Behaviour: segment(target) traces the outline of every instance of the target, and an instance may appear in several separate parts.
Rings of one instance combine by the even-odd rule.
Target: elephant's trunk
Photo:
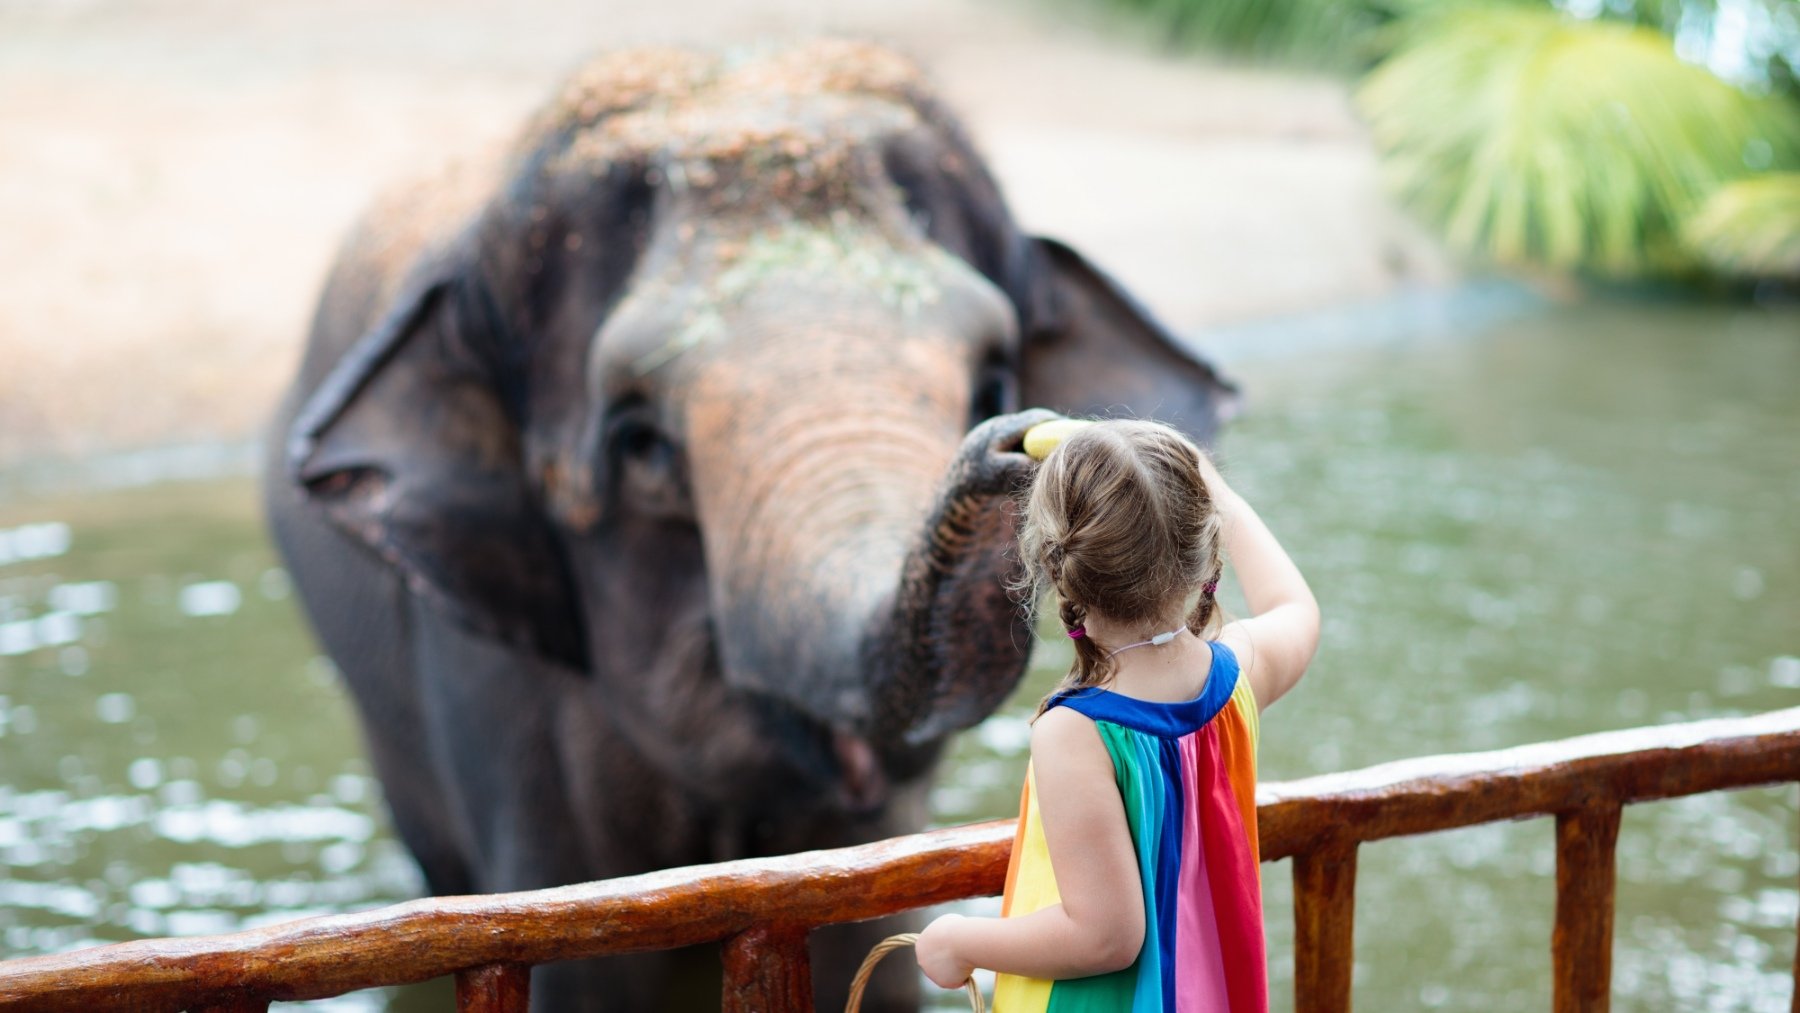
[[[969,433],[940,483],[934,503],[907,557],[885,623],[871,626],[863,643],[865,665],[882,709],[874,718],[881,737],[899,736],[916,745],[978,722],[1002,702],[1021,676],[1032,645],[1032,629],[1011,588],[1018,573],[1015,496],[1032,468],[1020,445],[1026,428],[1056,416],[1043,410],[989,419]]]
[[[901,336],[890,342],[768,342],[761,362],[705,373],[688,420],[694,489],[705,538],[720,658],[727,680],[794,705],[839,734],[836,748],[848,779],[873,760],[862,743],[917,745],[979,719],[1012,688],[1022,671],[1031,637],[1004,587],[1014,524],[1007,495],[1030,465],[1017,449],[1021,416],[999,418],[966,435],[961,430],[969,395],[968,369],[949,341]]]

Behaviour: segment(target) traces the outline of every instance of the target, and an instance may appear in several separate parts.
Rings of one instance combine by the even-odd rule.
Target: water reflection
[[[272,563],[246,481],[170,485],[125,494],[25,500],[0,507],[8,554],[0,563],[0,947],[9,956],[150,936],[227,932],[308,915],[364,908],[414,895],[418,876],[383,826],[379,801],[329,664],[318,658],[296,620],[285,574]],[[382,1009],[390,996],[379,992],[324,1005],[333,1009]]]
[[[66,524],[54,522],[21,525],[11,529],[0,529],[0,565],[25,560],[52,558],[63,554],[68,550],[70,542],[70,531]]]
[[[1748,713],[1795,704],[1800,683],[1800,545],[1790,519],[1800,486],[1791,458],[1800,416],[1790,388],[1800,362],[1792,317],[1684,307],[1577,307],[1544,312],[1485,291],[1461,320],[1450,303],[1255,329],[1221,339],[1255,401],[1225,442],[1227,465],[1306,568],[1326,608],[1326,649],[1302,689],[1266,716],[1263,776],[1278,780],[1435,752],[1494,748],[1636,724]],[[252,485],[239,477],[0,501],[0,947],[11,956],[151,935],[211,933],[412,897],[418,878],[389,830],[333,667],[311,645],[257,520]],[[1616,1009],[1786,1009],[1797,909],[1793,789],[1715,795],[1628,808],[1619,839]],[[1548,820],[1369,845],[1359,857],[1357,1001],[1368,1008],[1546,1009],[1554,858]],[[1046,644],[1026,686],[995,716],[958,742],[932,803],[943,824],[1008,815],[1015,811],[1034,704],[1068,662],[1066,640]],[[1286,866],[1265,869],[1276,1009],[1289,1004],[1291,930]],[[418,1008],[427,1001],[405,990],[321,1004],[329,1009]]]
[[[242,601],[242,594],[236,585],[228,581],[206,581],[187,585],[180,590],[178,602],[180,611],[185,615],[193,617],[230,615],[238,610]]]

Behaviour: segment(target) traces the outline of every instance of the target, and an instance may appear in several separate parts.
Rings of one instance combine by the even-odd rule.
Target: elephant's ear
[[[1168,422],[1198,441],[1209,442],[1221,423],[1237,414],[1239,391],[1207,361],[1159,323],[1110,277],[1069,246],[1047,238],[1027,239],[1025,304],[1022,308],[1023,335],[1021,392],[1024,405],[1048,407],[1070,415],[1108,415],[1122,410],[1134,416]]]
[[[588,665],[587,649],[565,552],[524,472],[519,425],[501,392],[508,389],[494,367],[498,315],[472,267],[449,254],[423,260],[368,319],[372,320],[306,397],[288,432],[287,473],[309,502],[398,571],[412,592],[468,628],[584,670]],[[314,355],[331,339],[333,290],[329,287],[314,337]],[[355,264],[341,264],[338,275],[354,288]]]

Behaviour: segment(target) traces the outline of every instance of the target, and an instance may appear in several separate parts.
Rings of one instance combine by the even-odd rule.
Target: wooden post
[[[1615,884],[1615,847],[1622,809],[1618,802],[1601,802],[1556,815],[1557,868],[1557,901],[1552,943],[1553,971],[1553,1008],[1556,1013],[1605,1013],[1609,1008]]]
[[[814,1007],[807,927],[761,924],[732,936],[722,946],[723,976],[722,1013],[811,1013]]]
[[[1356,844],[1336,842],[1318,850],[1295,855],[1293,868],[1295,923],[1295,1013],[1348,1013],[1351,1009],[1351,983],[1354,954],[1354,889],[1356,870]]]
[[[455,990],[458,1013],[526,1013],[529,1003],[530,967],[522,964],[491,964],[458,971],[455,976]]]

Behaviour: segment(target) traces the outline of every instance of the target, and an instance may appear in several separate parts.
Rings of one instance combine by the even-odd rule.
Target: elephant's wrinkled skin
[[[907,63],[873,46],[823,43],[742,58],[646,51],[602,57],[583,69],[497,165],[456,170],[380,202],[348,242],[327,283],[301,370],[279,424],[266,491],[274,529],[319,635],[354,693],[398,829],[437,893],[522,890],[703,862],[863,842],[921,827],[929,777],[948,735],[985,717],[1019,680],[1032,636],[1004,589],[1014,531],[1008,494],[1029,471],[1020,435],[1044,414],[1017,407],[1158,415],[1208,439],[1234,395],[1071,249],[1020,234],[974,150]],[[664,1009],[696,960],[663,954],[539,969],[533,987],[541,1008]],[[820,1006],[834,1009],[861,952],[891,925],[822,931],[813,945]],[[916,1004],[916,976],[895,962],[870,1010]]]

